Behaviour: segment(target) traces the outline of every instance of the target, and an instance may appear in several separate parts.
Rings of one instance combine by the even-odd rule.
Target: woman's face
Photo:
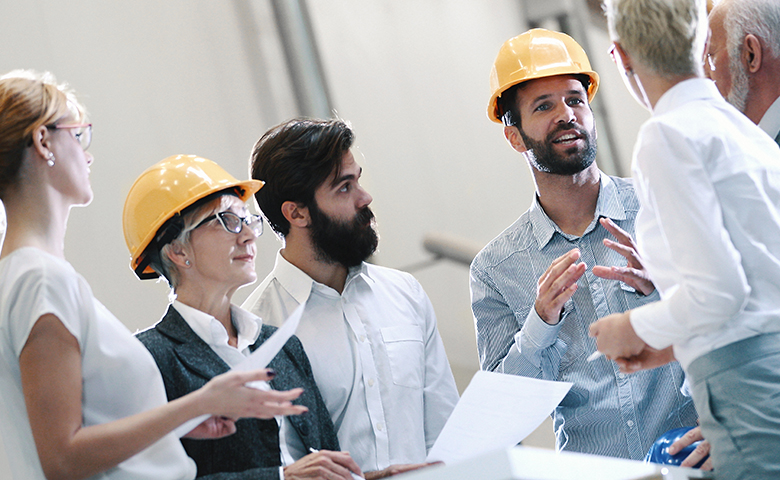
[[[233,291],[241,286],[256,281],[256,276],[254,260],[256,252],[255,235],[250,228],[242,224],[243,228],[239,234],[227,231],[216,217],[194,229],[190,232],[189,252],[191,258],[189,267],[195,275],[185,275],[182,279],[182,283],[186,282],[188,276],[191,281],[205,281],[211,283],[216,287],[223,287],[229,291]],[[226,212],[231,212],[242,218],[248,217],[249,213],[244,202],[238,198],[231,195],[226,195],[229,199],[227,208],[223,207],[215,213]]]
[[[54,165],[49,167],[51,175],[49,176],[53,185],[66,197],[70,198],[74,205],[86,205],[91,202],[93,195],[89,178],[90,171],[89,167],[93,160],[93,156],[82,148],[76,136],[82,130],[78,128],[48,129],[50,137],[49,150],[53,154]],[[57,121],[57,125],[66,126],[82,123],[70,116],[61,120]]]

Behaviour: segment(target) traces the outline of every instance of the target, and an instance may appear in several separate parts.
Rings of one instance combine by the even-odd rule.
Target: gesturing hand
[[[554,325],[559,322],[561,313],[565,303],[571,298],[577,288],[576,282],[584,273],[587,267],[584,263],[574,264],[580,257],[580,251],[575,248],[553,261],[551,265],[538,280],[537,295],[535,306],[536,312],[544,322]]]
[[[637,251],[636,245],[630,235],[619,227],[611,220],[607,218],[600,218],[600,224],[616,238],[617,242],[604,238],[604,245],[622,255],[627,261],[627,265],[623,267],[611,266],[594,266],[592,270],[595,275],[606,279],[623,281],[645,296],[651,294],[655,288],[644,267]]]

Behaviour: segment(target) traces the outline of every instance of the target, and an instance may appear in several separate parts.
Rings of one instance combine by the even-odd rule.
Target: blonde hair
[[[605,0],[604,7],[612,40],[619,43],[630,55],[634,55],[638,61],[665,77],[672,77],[703,74],[702,58],[708,27],[706,12],[706,0]]]
[[[86,110],[76,97],[73,91],[65,84],[57,84],[55,77],[49,72],[40,73],[29,70],[14,70],[0,77],[0,152],[0,200],[11,186],[16,182],[22,163],[25,149],[31,145],[33,132],[41,126],[53,124],[62,118],[71,115],[78,121],[83,121],[86,117]]]

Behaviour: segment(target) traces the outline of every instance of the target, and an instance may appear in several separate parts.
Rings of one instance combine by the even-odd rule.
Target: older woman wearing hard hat
[[[144,171],[131,188],[125,204],[123,222],[126,240],[132,256],[131,266],[140,279],[164,277],[171,285],[175,298],[160,322],[137,336],[154,356],[162,373],[169,399],[179,398],[239,363],[275,331],[275,327],[263,325],[261,319],[231,303],[232,296],[238,288],[255,280],[255,240],[262,232],[262,217],[248,213],[246,201],[264,185],[256,180],[238,181],[214,162],[193,155],[177,155],[165,159]],[[196,463],[199,475],[221,473],[220,478],[284,479],[301,478],[352,478],[351,472],[362,473],[346,451],[341,453],[332,422],[314,381],[308,359],[297,337],[292,337],[269,365],[278,373],[269,386],[280,391],[303,386],[304,392],[296,403],[308,407],[309,415],[268,420],[239,420],[236,435],[220,440],[181,440],[186,450]]]

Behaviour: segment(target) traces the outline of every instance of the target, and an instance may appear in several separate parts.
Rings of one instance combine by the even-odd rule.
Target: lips
[[[234,257],[234,260],[237,261],[252,262],[254,259],[254,255],[248,254],[244,255],[241,255]]]
[[[583,137],[577,133],[565,132],[553,140],[552,143],[559,144],[567,143],[571,143],[577,141]]]

